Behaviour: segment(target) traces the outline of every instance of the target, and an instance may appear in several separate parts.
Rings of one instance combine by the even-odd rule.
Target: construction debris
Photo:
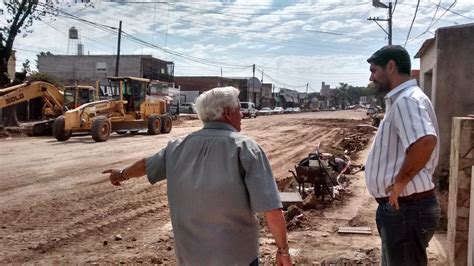
[[[280,197],[283,207],[284,210],[287,210],[291,205],[295,205],[301,207],[302,205],[303,200],[299,192],[279,192]]]
[[[341,234],[372,234],[372,231],[370,227],[339,227],[338,229],[338,233]]]
[[[295,205],[291,205],[288,209],[288,210],[285,214],[285,218],[286,222],[290,222],[294,217],[299,215],[303,213],[303,210],[302,210],[298,207]]]
[[[340,141],[339,145],[345,152],[345,153],[349,155],[364,149],[367,144],[369,140],[369,138],[365,135],[368,133],[357,133],[347,136],[346,136]]]

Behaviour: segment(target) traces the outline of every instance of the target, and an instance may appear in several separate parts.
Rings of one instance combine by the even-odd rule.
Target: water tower
[[[68,46],[67,53],[69,54],[73,53],[72,54],[82,55],[83,53],[83,44],[80,43],[78,29],[73,26],[69,29],[68,40]]]

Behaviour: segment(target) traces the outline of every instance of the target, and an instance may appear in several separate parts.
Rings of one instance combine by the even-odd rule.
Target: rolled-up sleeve
[[[146,171],[147,177],[150,183],[153,184],[162,180],[166,179],[166,148],[164,148],[154,155],[146,159]]]
[[[433,122],[429,116],[427,108],[419,101],[410,97],[405,97],[398,100],[395,106],[394,120],[397,132],[405,150],[407,150],[410,146],[412,144],[422,137],[429,135],[432,135],[438,138]]]
[[[244,173],[244,181],[248,191],[250,200],[251,207],[253,212],[263,212],[275,209],[282,208],[281,200],[280,200],[276,184],[269,161],[261,147],[253,141],[248,140],[243,142],[239,152],[239,157]]]

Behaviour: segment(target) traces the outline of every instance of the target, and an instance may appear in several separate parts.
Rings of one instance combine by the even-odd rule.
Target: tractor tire
[[[59,141],[65,141],[69,139],[71,137],[72,133],[71,131],[65,131],[64,128],[65,124],[65,120],[64,116],[58,116],[54,121],[52,131],[54,137]]]
[[[156,116],[151,116],[149,117],[148,118],[148,133],[151,135],[155,135],[160,134],[161,124],[162,124],[161,121],[160,117]]]
[[[97,116],[92,123],[91,130],[91,134],[93,139],[97,142],[104,142],[109,138],[111,131],[111,124],[107,117],[103,116]]]
[[[172,128],[172,120],[170,116],[168,115],[164,116],[162,116],[161,121],[162,119],[161,130],[160,128],[161,133],[162,133],[166,134],[170,132]]]

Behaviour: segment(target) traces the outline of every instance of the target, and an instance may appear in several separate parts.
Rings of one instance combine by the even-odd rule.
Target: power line
[[[327,46],[319,44],[315,44],[314,42],[307,42],[294,40],[286,38],[282,38],[272,37],[273,38],[266,40],[271,42],[275,42],[275,40],[280,40],[285,42],[286,43],[290,42],[303,44],[308,45],[312,47],[316,46],[325,48],[333,50],[337,50],[338,52],[351,53],[351,54],[356,53],[352,50],[344,50],[338,49],[333,46]],[[210,25],[196,22],[196,21],[189,20],[188,16],[183,16],[185,15],[178,17],[173,17],[182,21],[188,21],[192,26],[201,25],[205,27],[209,27]],[[240,31],[233,29],[234,30],[229,30],[225,29],[231,34],[236,33],[247,34],[249,33],[249,31]],[[260,40],[256,40],[250,39],[249,41],[261,43],[261,41]],[[217,34],[214,32],[210,32],[209,34],[221,36],[223,34]],[[259,32],[250,32],[256,34],[262,34]],[[148,9],[144,9],[142,10],[146,12],[150,10]],[[345,33],[335,32],[337,34],[343,34]],[[228,35],[223,35],[226,36]],[[289,45],[284,45],[287,46]]]
[[[418,0],[417,3],[415,11],[412,22],[411,23],[407,36],[406,40],[404,44],[404,48],[406,45],[406,44],[408,41],[413,25],[416,18],[417,12],[418,12],[418,8],[420,3],[420,0]]]
[[[422,36],[428,32],[432,26],[434,26],[448,11],[456,4],[457,0],[454,0],[454,1],[445,11],[434,23],[432,23],[430,27],[429,27],[423,32],[417,36],[411,39],[410,41],[412,41]]]
[[[427,28],[428,31],[429,29],[433,24],[433,23],[438,11],[442,0],[439,0],[439,2],[437,6],[436,5],[436,9],[429,25]]]
[[[394,6],[392,12],[392,17],[394,13],[397,6],[397,4],[398,0],[396,0],[394,4]]]
[[[440,3],[436,5],[436,6],[441,8],[445,10],[447,12],[449,12],[468,19],[474,20],[474,18],[461,14],[452,10],[450,10],[452,6],[453,6],[456,1],[454,1],[453,5],[452,3],[450,7],[446,8],[440,5],[441,4],[441,0]]]
[[[248,66],[234,64],[216,61],[208,59],[187,55],[149,43],[123,31],[123,35],[130,40],[147,46],[151,48],[154,48],[173,55],[198,63],[212,66],[216,66],[228,68],[237,68],[239,69],[244,68],[248,68]],[[112,30],[114,34],[117,28],[83,19],[71,14],[61,10],[57,9],[57,11],[65,15],[66,17],[71,18],[109,32]]]
[[[294,85],[281,82],[274,78],[270,76],[262,70],[258,68],[256,68],[257,71],[264,76],[273,81],[274,81],[274,83],[282,85],[286,87],[297,88],[305,88],[306,86],[306,84],[302,85]]]
[[[168,6],[173,6],[177,8],[182,8],[190,10],[195,10],[203,12],[207,12],[212,14],[216,14],[229,16],[230,14],[219,11],[215,11],[193,7],[185,6],[172,3],[168,3]],[[313,32],[334,35],[342,35],[347,36],[351,38],[359,39],[363,36],[355,36],[349,33],[344,32],[340,32],[320,30],[310,30],[308,31]],[[213,17],[212,19],[222,21],[227,23],[230,22],[242,22],[242,20],[237,21],[233,21],[226,18],[225,19]],[[248,17],[240,17],[231,15],[231,17],[241,18],[247,20],[248,20]],[[129,3],[144,3],[142,2],[126,2]],[[149,9],[144,8],[143,10],[145,11],[149,11]],[[326,14],[329,13],[326,11],[320,11]],[[347,12],[341,12],[341,14],[347,14]],[[191,21],[195,26],[196,22],[194,21]],[[195,12],[189,12],[187,13],[195,14]],[[283,29],[290,29],[287,27],[283,27]],[[249,31],[248,30],[243,33],[248,33]],[[315,16],[312,12],[311,16]],[[208,25],[200,23],[200,25]],[[358,4],[355,6],[361,5],[363,4]],[[152,2],[145,2],[148,3],[154,3]],[[308,12],[307,10],[304,12]],[[330,13],[328,14],[332,14],[334,13]],[[184,17],[180,17],[181,19]],[[259,33],[261,32],[257,32],[255,33]]]
[[[196,57],[194,56],[182,54],[169,49],[158,46],[145,41],[131,35],[123,31],[123,35],[130,40],[140,43],[152,48],[158,49],[165,52],[185,59],[199,63],[208,65],[213,66],[218,66],[222,67],[231,68],[235,68],[239,69],[243,68],[247,68],[250,66],[246,65],[240,65],[223,62],[216,61],[208,59]]]

